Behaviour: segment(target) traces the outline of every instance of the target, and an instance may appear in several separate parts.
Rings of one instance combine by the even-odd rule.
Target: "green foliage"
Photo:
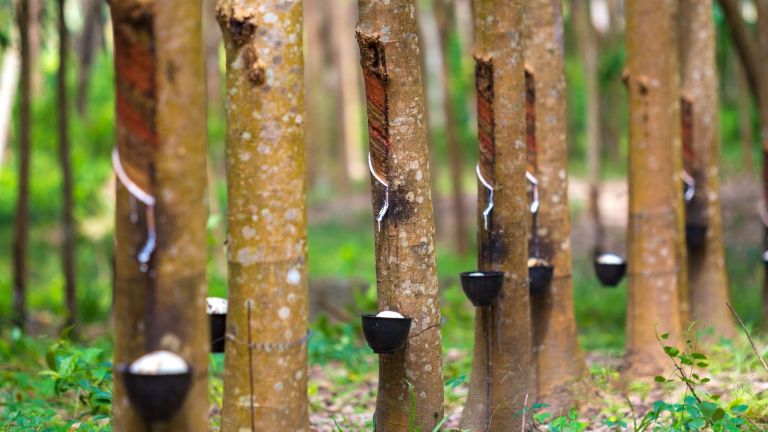
[[[711,381],[703,374],[710,364],[708,355],[694,350],[695,345],[691,339],[687,339],[683,350],[671,345],[664,345],[669,339],[669,333],[657,335],[657,339],[674,367],[673,376],[655,376],[655,383],[684,385],[686,389],[682,402],[672,403],[661,400],[654,402],[651,409],[639,420],[632,417],[633,431],[640,432],[651,430],[696,431],[705,429],[715,431],[727,431],[752,430],[753,424],[746,422],[744,415],[750,406],[742,404],[722,404],[719,395],[709,394],[702,391],[701,386]]]
[[[24,336],[17,330],[13,330],[7,339],[0,339],[0,361],[12,364],[9,368],[0,369],[0,428],[4,431],[69,431],[74,424],[79,424],[77,431],[111,431],[112,375],[108,349],[109,345],[102,342],[90,347],[80,346],[67,339],[66,334],[60,340],[52,342],[46,339],[37,339]]]

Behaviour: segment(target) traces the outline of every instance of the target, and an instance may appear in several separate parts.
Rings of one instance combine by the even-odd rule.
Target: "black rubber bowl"
[[[768,270],[768,250],[764,251],[762,255],[761,254],[761,259],[766,270]]]
[[[479,307],[490,306],[498,296],[501,290],[503,284],[504,272],[498,271],[475,271],[471,272],[464,272],[460,274],[462,289],[474,306]]]
[[[706,242],[707,226],[699,224],[686,224],[685,228],[686,230],[686,243],[689,248],[694,249],[698,249],[703,247]]]
[[[550,265],[540,264],[539,264],[528,267],[529,279],[529,288],[531,294],[543,294],[549,289],[553,276],[554,267]]]
[[[140,416],[151,422],[168,420],[177,412],[184,402],[192,382],[192,372],[191,367],[187,372],[178,374],[160,374],[156,375],[136,374],[130,372],[128,365],[120,364],[116,368],[122,376],[127,395],[133,406]]]
[[[226,320],[227,314],[209,314],[210,322],[211,346],[211,353],[225,353],[226,327]]]
[[[626,261],[622,261],[621,263],[601,263],[599,255],[594,261],[594,270],[601,284],[606,287],[615,287],[621,282],[625,274],[627,266]]]
[[[362,325],[365,338],[368,344],[376,354],[390,354],[400,349],[405,345],[411,326],[412,319],[410,317],[398,318],[394,318],[378,317],[374,314],[362,314]]]

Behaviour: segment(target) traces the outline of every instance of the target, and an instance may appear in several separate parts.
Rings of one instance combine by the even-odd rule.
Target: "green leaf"
[[[448,417],[444,417],[432,430],[431,432],[438,432],[440,431],[442,427],[448,419]]]
[[[707,356],[705,354],[696,352],[691,353],[691,355],[692,358],[702,360],[706,360],[707,358]]]
[[[655,376],[654,379],[655,382],[664,383],[671,381],[662,376]]]
[[[749,406],[744,404],[739,404],[741,405],[737,405],[731,408],[731,412],[735,414],[738,414],[746,412],[749,408]]]
[[[723,419],[725,415],[725,411],[721,408],[719,407],[712,413],[711,418],[713,422],[717,422]]]
[[[670,357],[677,357],[680,352],[677,348],[670,346],[664,346],[664,350],[666,354]]]
[[[669,338],[670,333],[665,333],[660,336],[660,338],[663,340],[665,340]]]

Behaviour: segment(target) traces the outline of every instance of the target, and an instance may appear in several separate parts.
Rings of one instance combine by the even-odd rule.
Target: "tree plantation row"
[[[307,178],[316,155],[307,150],[304,55],[309,42],[303,36],[302,0],[216,0],[215,17],[197,0],[108,0],[114,49],[116,147],[110,156],[115,175],[113,316],[114,342],[113,424],[116,431],[208,431],[210,352],[224,354],[224,378],[221,431],[309,431],[308,372],[309,308]],[[579,342],[575,312],[569,200],[563,2],[548,0],[473,0],[472,9],[473,45],[460,54],[474,62],[476,102],[477,267],[455,275],[475,312],[469,389],[460,422],[462,430],[507,432],[531,428],[529,407],[545,402],[557,413],[580,404],[588,369]],[[627,277],[627,324],[622,380],[663,375],[686,344],[688,326],[709,331],[705,343],[738,335],[729,303],[720,197],[718,108],[718,74],[712,0],[625,0],[626,54],[623,77],[628,105],[628,168],[629,204],[625,251],[608,248],[599,216],[597,175],[590,177],[589,211],[594,221],[593,267],[601,283],[610,289]],[[362,333],[378,359],[378,385],[374,421],[376,431],[438,431],[445,425],[442,331],[451,332],[440,313],[427,109],[416,0],[358,0],[359,22],[345,36],[357,42],[367,121],[372,230],[374,235],[377,310],[360,315]],[[217,20],[226,52],[226,239],[227,299],[207,296],[208,151],[203,21]],[[18,325],[25,325],[31,117],[29,91],[21,91],[19,191],[14,230],[13,303]],[[763,149],[768,152],[768,86],[761,79],[768,71],[768,25],[759,26],[754,38],[742,19],[738,0],[719,0],[760,112]],[[68,325],[75,320],[74,243],[69,142],[59,143],[65,200],[63,249]],[[581,37],[591,37],[589,1],[572,0],[565,5]],[[21,88],[32,85],[28,26],[20,24]],[[598,86],[594,52],[583,49],[586,92],[594,92]],[[61,72],[68,58],[64,0],[58,0]],[[599,115],[588,115],[587,141],[599,140]],[[29,1],[16,2],[18,23],[29,22]],[[768,1],[756,0],[760,23],[768,23]],[[60,73],[56,89],[66,105],[66,74]],[[435,5],[437,20],[446,19],[448,0]],[[59,110],[57,123],[66,137],[67,110]],[[592,147],[587,158],[594,174],[599,156]]]

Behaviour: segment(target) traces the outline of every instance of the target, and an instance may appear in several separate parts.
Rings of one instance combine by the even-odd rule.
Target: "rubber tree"
[[[554,266],[554,275],[548,291],[531,297],[531,318],[533,325],[533,353],[537,370],[536,392],[539,400],[549,403],[553,412],[566,411],[572,405],[573,385],[587,370],[579,346],[574,307],[570,234],[570,222],[568,200],[566,94],[564,71],[564,61],[562,5],[560,1],[532,0],[525,3],[525,19],[524,56],[533,88],[533,108],[536,119],[541,119],[532,131],[535,135],[536,171],[540,201],[537,232],[533,234],[540,256]]]
[[[177,1],[110,0],[115,56],[117,148],[112,157],[117,175],[115,221],[115,285],[114,289],[115,365],[129,363],[146,353],[161,349],[175,352],[188,362],[193,373],[192,385],[180,410],[167,422],[152,428],[139,417],[128,401],[121,379],[114,380],[114,430],[129,431],[208,431],[208,373],[209,323],[206,314],[206,142],[205,97],[200,2],[196,0]]]
[[[525,178],[526,161],[525,90],[523,55],[523,0],[476,0],[474,4],[476,79],[478,118],[479,171],[484,178],[478,182],[478,264],[481,270],[497,270],[506,272],[500,296],[492,306],[477,310],[475,320],[475,341],[469,391],[461,422],[461,428],[476,431],[509,431],[521,429],[523,418],[520,414],[527,400],[534,401],[535,395],[528,396],[532,378],[531,328],[527,260],[527,221],[529,217]],[[483,181],[493,187],[493,208],[486,228],[482,211],[488,207],[490,194]]]
[[[734,45],[742,63],[749,87],[757,104],[759,115],[761,148],[763,156],[762,161],[763,202],[762,206],[765,219],[768,214],[768,81],[763,77],[768,76],[768,0],[754,0],[757,12],[757,23],[754,33],[751,33],[749,27],[741,15],[741,2],[737,0],[718,0],[727,22]],[[763,317],[768,317],[768,270],[766,270],[763,286]],[[768,224],[765,229],[763,246],[768,250]]]
[[[411,393],[408,386],[413,385],[415,426],[421,430],[432,430],[443,418],[443,379],[442,375],[439,294],[435,263],[435,231],[431,190],[423,89],[418,44],[415,0],[391,0],[387,3],[375,0],[359,0],[359,20],[357,31],[365,89],[372,177],[372,206],[377,219],[374,223],[378,310],[392,310],[414,319],[405,348],[392,355],[381,355],[379,361],[379,378],[375,417],[376,431],[406,431],[409,423]]]
[[[713,7],[710,1],[681,0],[678,17],[680,44],[681,81],[682,94],[690,101],[691,120],[690,129],[693,168],[692,173],[696,187],[692,202],[688,204],[686,218],[688,222],[707,226],[706,239],[703,247],[688,249],[688,277],[691,320],[713,328],[717,336],[732,337],[736,335],[736,329],[726,304],[729,300],[729,287],[726,271],[720,198],[719,165],[720,149],[718,119],[718,81],[715,54],[715,31],[712,13]]]
[[[65,18],[65,0],[57,0],[58,9],[59,65],[57,80],[58,149],[58,155],[62,173],[62,229],[63,233],[62,252],[62,265],[64,273],[66,309],[67,310],[66,325],[75,324],[77,308],[75,267],[76,253],[76,227],[73,214],[73,179],[72,166],[70,158],[70,146],[68,120],[69,116],[69,97],[67,87],[67,72],[69,51],[69,35]]]
[[[451,66],[452,49],[458,44],[458,30],[456,26],[455,7],[453,0],[433,0],[432,5],[436,19],[442,59],[441,64],[443,109],[445,117],[445,132],[450,171],[455,243],[456,252],[462,255],[466,253],[469,247],[467,219],[465,214],[462,167],[462,151],[460,143],[461,120],[459,120],[454,103],[455,99],[451,84],[455,79]]]
[[[16,5],[16,15],[19,32],[21,61],[21,67],[19,115],[19,140],[18,147],[19,161],[17,201],[14,223],[13,246],[13,299],[14,323],[23,328],[26,322],[27,248],[28,238],[29,198],[29,186],[31,110],[31,64],[29,31],[30,13],[30,6],[28,1],[18,1]]]
[[[222,431],[305,431],[309,429],[307,390],[307,351],[308,323],[306,171],[304,136],[304,78],[302,44],[302,1],[218,0],[216,10],[226,49],[227,123],[226,151],[228,204],[228,265],[229,299],[224,385]]]
[[[627,316],[626,373],[629,378],[658,374],[668,366],[668,359],[658,345],[656,334],[670,333],[670,343],[675,343],[682,333],[679,292],[680,267],[684,264],[679,261],[680,228],[682,223],[678,209],[682,207],[681,184],[676,160],[681,161],[679,76],[677,57],[677,28],[674,20],[675,4],[666,0],[630,0],[626,3],[629,107],[629,202],[628,257],[629,274]]]
[[[599,79],[599,40],[590,20],[590,0],[572,0],[570,4],[573,18],[574,35],[582,62],[585,87],[587,165],[589,187],[588,210],[593,226],[595,236],[593,254],[602,253],[605,246],[604,233],[604,228],[601,218],[599,205],[600,183],[600,162],[601,140],[600,86]]]

